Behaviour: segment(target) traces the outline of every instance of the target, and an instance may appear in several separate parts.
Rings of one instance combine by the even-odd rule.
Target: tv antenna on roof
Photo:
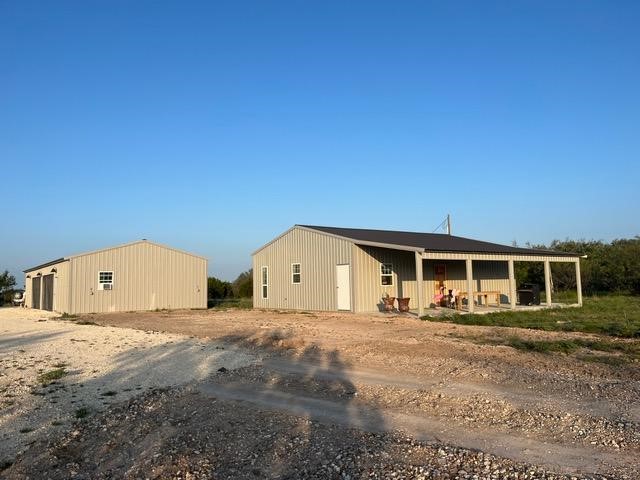
[[[447,214],[446,218],[434,229],[432,233],[435,233],[440,230],[445,230],[448,235],[451,235],[451,225],[450,214]]]

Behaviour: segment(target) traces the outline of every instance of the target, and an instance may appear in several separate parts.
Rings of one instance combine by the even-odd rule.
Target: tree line
[[[232,282],[224,281],[214,277],[208,277],[208,298],[216,300],[234,298],[251,298],[253,294],[253,273],[251,268],[250,270],[243,272]]]
[[[640,294],[640,235],[630,239],[616,239],[609,243],[601,241],[589,240],[555,240],[548,245],[533,245],[527,244],[527,247],[545,249],[578,254],[588,256],[580,261],[581,271],[582,289],[585,294],[614,293]],[[555,290],[572,290],[576,288],[575,268],[573,264],[561,263],[552,263],[552,282]],[[544,285],[544,268],[542,262],[516,262],[515,269],[518,283],[528,282]]]

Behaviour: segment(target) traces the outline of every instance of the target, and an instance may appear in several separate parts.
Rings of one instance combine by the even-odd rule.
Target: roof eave
[[[69,260],[70,259],[66,258],[63,257],[58,259],[41,264],[25,270],[23,270],[23,273],[27,273],[44,268],[48,267],[49,266],[57,264],[62,263]]]
[[[510,252],[501,252],[497,251],[493,252],[474,250],[447,250],[425,249],[425,252],[434,253],[439,253],[462,254],[460,255],[469,254],[498,255],[521,256],[531,256],[568,257],[582,257],[578,254],[552,251],[544,251],[540,250],[534,251]]]

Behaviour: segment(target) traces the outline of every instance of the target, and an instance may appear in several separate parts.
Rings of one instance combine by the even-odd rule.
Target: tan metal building
[[[127,244],[57,259],[25,270],[25,307],[71,314],[187,308],[207,308],[207,259],[203,257],[145,240],[141,240]]]
[[[436,234],[296,225],[253,253],[254,291],[253,308],[367,312],[380,311],[384,294],[394,297],[409,297],[411,309],[422,315],[426,308],[435,306],[433,300],[440,284],[446,284],[446,288],[469,292],[498,292],[499,302],[514,309],[516,305],[514,261],[535,261],[544,262],[546,303],[551,306],[551,262],[569,262],[575,264],[578,295],[578,304],[582,304],[580,280],[580,256],[568,253],[512,247],[444,234]],[[467,301],[467,311],[474,311],[475,301]]]

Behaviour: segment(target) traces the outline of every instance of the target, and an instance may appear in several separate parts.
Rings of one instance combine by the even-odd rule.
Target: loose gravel
[[[191,381],[203,379],[222,366],[233,368],[249,365],[255,361],[255,357],[215,343],[173,334],[79,324],[78,319],[56,320],[54,314],[42,311],[16,308],[0,308],[0,463],[11,462],[17,454],[38,438],[53,436],[67,429],[75,418],[102,411],[115,402],[121,402],[151,389],[181,385]]]
[[[107,410],[105,414],[89,419],[63,438],[40,446],[33,451],[43,453],[24,456],[5,474],[8,479],[37,478],[38,472],[46,472],[49,479],[138,479],[250,479],[269,478],[292,479],[490,479],[603,480],[615,477],[607,475],[559,474],[547,469],[452,445],[418,441],[400,432],[372,433],[275,412],[266,412],[243,402],[225,402],[203,396],[193,387],[153,391]],[[615,478],[636,478],[623,475]]]
[[[8,478],[147,478],[151,479],[294,478],[362,479],[367,478],[506,479],[640,479],[637,457],[640,452],[640,373],[635,362],[619,366],[586,362],[574,355],[523,353],[504,346],[480,345],[462,338],[484,332],[485,328],[423,323],[406,317],[251,311],[205,312],[178,311],[85,316],[74,323],[46,320],[25,333],[33,345],[58,341],[42,327],[51,325],[114,335],[113,342],[102,344],[101,334],[73,362],[111,363],[114,369],[76,381],[76,391],[122,372],[139,382],[155,379],[123,394],[123,386],[104,385],[83,401],[80,413],[68,410],[62,427],[46,435],[25,431],[33,445],[15,458],[14,465],[0,472]],[[72,376],[81,374],[58,364],[74,357],[75,342],[69,340],[50,351],[45,368],[30,370],[31,390],[44,390],[37,377],[62,367],[70,373],[50,383],[42,400],[54,400],[59,383],[68,387]],[[0,372],[16,370],[23,346],[3,341],[0,348]],[[538,338],[568,338],[577,334],[517,331],[520,336]],[[103,347],[103,361],[86,360]],[[126,362],[118,357],[126,341]],[[144,342],[162,338],[156,346]]]

